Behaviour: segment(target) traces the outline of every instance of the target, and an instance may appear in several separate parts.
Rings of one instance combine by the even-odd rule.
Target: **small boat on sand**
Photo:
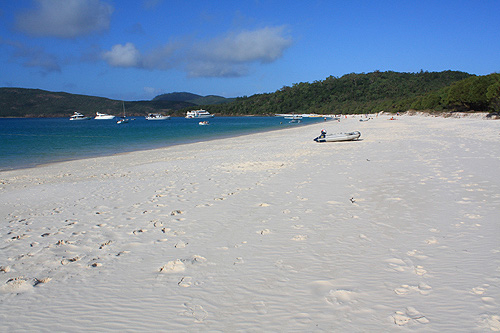
[[[355,132],[344,133],[340,133],[332,134],[320,135],[313,140],[319,143],[326,142],[331,142],[350,141],[357,140],[361,135],[362,134],[358,131],[353,131]]]

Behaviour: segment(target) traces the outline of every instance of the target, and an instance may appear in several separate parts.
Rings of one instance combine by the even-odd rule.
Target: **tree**
[[[495,77],[495,81],[487,88],[486,97],[488,101],[491,110],[498,112],[500,112],[500,74],[496,74]]]

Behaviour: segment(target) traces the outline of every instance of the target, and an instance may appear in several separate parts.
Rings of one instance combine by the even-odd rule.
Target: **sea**
[[[105,156],[128,152],[152,149],[170,146],[230,137],[236,137],[241,135],[280,129],[323,121],[323,118],[305,118],[300,122],[292,122],[281,117],[216,117],[202,120],[208,120],[210,124],[205,126],[199,126],[200,119],[187,119],[179,117],[173,117],[167,120],[147,120],[143,117],[128,118],[129,122],[125,124],[117,124],[116,120],[87,120],[71,121],[67,118],[0,118],[0,171],[35,167],[44,164],[92,157]]]

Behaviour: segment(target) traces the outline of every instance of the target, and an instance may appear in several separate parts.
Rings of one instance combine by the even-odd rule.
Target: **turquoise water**
[[[66,118],[0,118],[0,170],[5,170],[32,167],[42,164],[82,158],[110,155],[118,153],[157,148],[173,145],[214,139],[277,129],[322,121],[322,119],[314,118],[306,118],[299,124],[293,123],[278,117],[217,117],[210,119],[210,126],[200,126],[197,120],[174,117],[164,121],[147,121],[142,117],[138,117],[126,124],[117,125],[115,120],[104,120],[70,121]]]

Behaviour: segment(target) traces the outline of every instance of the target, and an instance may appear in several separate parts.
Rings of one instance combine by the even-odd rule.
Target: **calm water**
[[[126,124],[117,125],[115,120],[104,120],[70,121],[66,118],[21,118],[17,119],[0,118],[0,170],[24,168],[47,163],[89,157],[108,155],[125,152],[163,147],[178,144],[201,141],[271,130],[300,125],[290,123],[282,118],[276,117],[217,117],[210,119],[210,126],[198,126],[199,120],[185,119],[176,117],[163,121],[148,121],[142,117],[138,117]],[[323,120],[316,118],[303,119],[302,124],[307,124]]]

